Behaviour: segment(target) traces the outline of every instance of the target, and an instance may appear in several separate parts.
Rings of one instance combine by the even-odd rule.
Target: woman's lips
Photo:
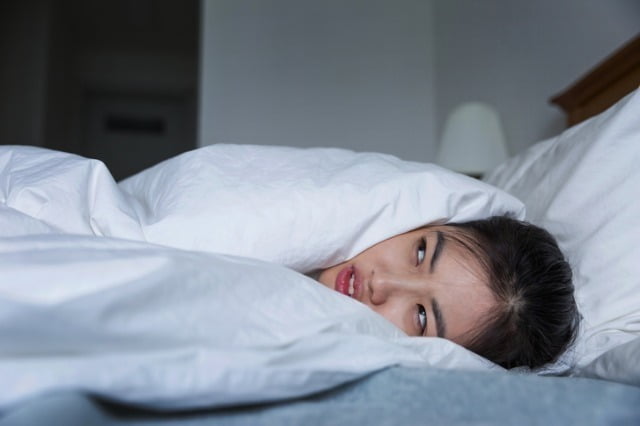
[[[358,299],[360,283],[357,271],[355,267],[352,265],[344,268],[339,272],[336,278],[335,285],[335,290],[346,296]]]

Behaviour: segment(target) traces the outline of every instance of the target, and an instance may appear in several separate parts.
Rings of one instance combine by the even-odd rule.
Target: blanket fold
[[[402,161],[389,156],[332,149],[298,150],[290,148],[219,145],[183,154],[117,184],[101,162],[39,148],[3,146],[0,151],[0,379],[6,386],[0,394],[0,410],[40,393],[72,388],[158,409],[179,409],[261,402],[304,395],[330,388],[390,365],[425,365],[444,368],[492,369],[499,368],[451,342],[436,338],[410,338],[365,306],[323,286],[297,271],[305,272],[339,262],[384,239],[438,219],[466,220],[497,214],[523,215],[519,201],[485,184],[430,165]]]

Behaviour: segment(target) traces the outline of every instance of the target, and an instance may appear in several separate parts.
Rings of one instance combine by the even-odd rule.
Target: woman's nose
[[[372,305],[377,305],[384,304],[390,298],[398,295],[414,293],[418,287],[417,279],[409,274],[397,274],[380,271],[373,271],[369,282],[370,298]]]

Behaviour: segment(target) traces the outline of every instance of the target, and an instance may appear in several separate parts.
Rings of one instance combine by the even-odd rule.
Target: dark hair
[[[503,216],[495,216],[488,219],[446,224],[455,230],[449,236],[474,253],[479,260],[492,291],[498,303],[498,308],[490,312],[483,325],[471,332],[470,343],[465,346],[478,354],[506,368],[521,366],[535,368],[554,361],[572,344],[576,336],[580,316],[575,302],[571,269],[553,236],[545,230],[534,225]]]

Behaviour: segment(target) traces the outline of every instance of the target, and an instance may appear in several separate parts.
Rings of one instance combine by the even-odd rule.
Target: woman
[[[449,339],[507,368],[524,365],[533,368],[556,360],[575,338],[579,316],[573,294],[572,273],[554,238],[546,231],[533,225],[504,217],[492,218],[464,223],[428,226],[383,241],[346,262],[322,271],[317,278],[321,283],[363,303],[385,317],[409,335],[420,336],[437,336]]]

